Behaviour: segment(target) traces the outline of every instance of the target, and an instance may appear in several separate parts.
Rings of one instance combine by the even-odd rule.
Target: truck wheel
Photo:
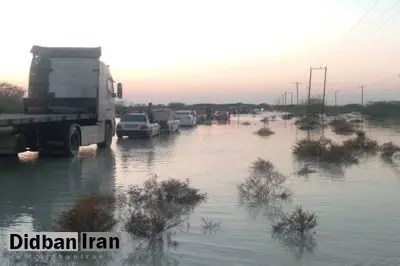
[[[98,147],[101,148],[107,148],[111,146],[112,140],[112,136],[113,134],[111,125],[108,122],[105,126],[105,134],[104,141],[100,143],[98,143]]]
[[[67,138],[65,141],[65,155],[69,157],[73,157],[77,155],[79,151],[79,148],[81,144],[81,137],[78,129],[75,125],[71,125],[69,128],[69,130]]]

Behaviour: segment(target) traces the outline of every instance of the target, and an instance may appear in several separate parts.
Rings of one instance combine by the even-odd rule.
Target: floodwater
[[[307,177],[300,177],[293,174],[301,165],[292,156],[291,149],[296,140],[304,137],[307,133],[297,130],[291,121],[278,120],[269,124],[275,135],[265,138],[252,134],[262,125],[259,121],[262,116],[240,116],[240,120],[253,121],[251,126],[238,125],[234,116],[231,125],[199,126],[193,129],[183,129],[180,134],[147,140],[114,140],[111,151],[98,151],[93,147],[86,147],[81,151],[82,157],[73,159],[36,159],[34,154],[23,154],[20,162],[0,159],[0,229],[3,236],[8,231],[51,230],[52,223],[59,213],[73,204],[76,199],[91,193],[114,193],[117,188],[141,183],[151,175],[156,173],[161,180],[171,177],[181,179],[190,178],[193,185],[208,194],[208,201],[198,206],[190,217],[190,230],[175,235],[179,245],[167,253],[180,265],[216,265],[220,266],[247,265],[305,265],[309,266],[338,265],[360,266],[385,265],[400,265],[400,192],[400,170],[394,165],[383,162],[377,157],[364,158],[359,165],[344,168],[334,167],[321,169]],[[316,213],[318,220],[314,242],[306,248],[300,245],[279,242],[271,237],[271,223],[263,213],[254,213],[239,203],[236,185],[247,176],[250,164],[259,157],[269,160],[283,173],[289,175],[288,186],[293,193],[291,202],[284,205],[284,211],[290,211],[297,205]],[[391,140],[400,145],[399,127],[370,127],[365,128],[368,135],[381,143]],[[220,230],[211,235],[202,233],[201,218],[220,222]],[[118,257],[111,265],[122,265]],[[334,137],[332,133],[325,129],[325,136]],[[5,259],[0,264],[7,265]]]

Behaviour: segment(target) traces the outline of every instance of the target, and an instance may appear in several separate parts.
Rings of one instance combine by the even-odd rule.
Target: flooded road
[[[321,169],[307,178],[294,175],[301,165],[292,156],[292,147],[296,141],[308,134],[297,129],[291,120],[270,122],[270,127],[276,134],[265,138],[253,134],[261,125],[259,116],[241,116],[239,119],[253,122],[250,126],[238,125],[234,116],[231,125],[199,126],[193,129],[182,129],[180,134],[147,140],[114,139],[111,151],[98,151],[93,147],[85,147],[81,152],[81,158],[67,159],[37,159],[35,154],[23,154],[20,161],[0,159],[0,229],[4,235],[8,230],[27,230],[50,231],[56,216],[81,197],[93,193],[114,193],[117,188],[135,184],[142,184],[151,174],[157,174],[160,179],[174,178],[181,179],[190,178],[193,185],[208,194],[208,200],[196,208],[190,219],[190,231],[178,233],[176,239],[181,244],[169,253],[181,265],[217,265],[221,266],[244,265],[314,265],[318,266],[329,265],[400,265],[400,207],[400,168],[383,162],[377,156],[363,159],[358,165],[344,168],[335,167]],[[283,207],[288,211],[299,205],[316,213],[318,220],[314,244],[308,247],[295,246],[274,241],[271,236],[271,224],[262,212],[257,214],[240,205],[236,186],[247,176],[250,164],[259,157],[271,161],[279,171],[289,176],[288,185],[293,193],[292,201]],[[386,128],[368,127],[365,132],[380,143],[391,140],[400,145],[399,128]],[[220,222],[220,230],[213,235],[203,234],[201,228],[201,218],[213,219]],[[339,140],[349,137],[338,137],[326,129],[324,135]]]

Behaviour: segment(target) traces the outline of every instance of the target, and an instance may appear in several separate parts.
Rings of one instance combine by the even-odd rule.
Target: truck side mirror
[[[123,92],[122,85],[121,83],[117,83],[117,97],[121,99],[122,99]]]

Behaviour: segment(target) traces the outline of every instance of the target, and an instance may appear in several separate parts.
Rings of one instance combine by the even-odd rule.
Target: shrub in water
[[[272,235],[274,240],[277,240],[286,247],[292,250],[299,259],[303,256],[304,252],[312,253],[316,245],[316,241],[315,236],[313,230],[317,225],[317,219],[316,215],[310,212],[303,211],[301,207],[297,207],[295,211],[291,215],[283,214],[280,219],[272,225]]]
[[[345,149],[351,150],[365,152],[375,152],[379,149],[379,145],[376,141],[366,137],[366,136],[365,132],[361,131],[356,131],[357,137],[352,139],[347,140],[343,142],[343,146],[347,148]]]
[[[266,127],[262,127],[264,128],[261,128],[254,133],[260,136],[269,136],[275,133],[273,132],[275,131],[273,131]]]
[[[294,124],[298,126],[300,130],[311,130],[326,126],[320,121],[319,117],[309,116],[304,116],[295,121],[295,123]]]
[[[346,123],[346,120],[344,119],[335,119],[331,121],[330,120],[329,125],[333,127],[341,125]]]
[[[356,131],[355,130],[354,126],[350,123],[343,119],[336,119],[332,121],[331,120],[330,124],[333,128],[333,130],[336,134],[340,134],[345,135],[352,134]]]
[[[317,140],[309,139],[305,139],[299,140],[296,144],[293,149],[293,153],[299,156],[306,157],[317,157],[321,155],[321,154],[327,150],[326,146],[331,145],[332,145],[332,141],[328,139],[322,138],[321,138]]]
[[[389,142],[382,144],[380,148],[381,156],[385,158],[389,158],[393,156],[395,153],[400,151],[400,147],[396,145],[392,142]]]
[[[199,192],[199,190],[190,186],[189,180],[183,181],[171,179],[165,181],[159,182],[156,175],[145,182],[143,186],[131,186],[127,192],[128,210],[129,208],[128,220],[125,224],[125,229],[129,232],[139,237],[147,238],[151,240],[159,239],[163,239],[163,234],[174,228],[182,223],[181,216],[188,213],[197,204],[205,200],[206,195]]]
[[[292,119],[295,115],[293,114],[284,114],[286,115],[282,115],[282,119],[284,120],[288,120]]]
[[[297,173],[297,174],[302,176],[307,175],[313,173],[317,172],[315,171],[317,170],[311,169],[308,165],[304,165]]]
[[[260,158],[253,162],[250,168],[250,173],[246,180],[242,184],[238,185],[239,194],[242,200],[256,202],[260,203],[265,202],[272,198],[285,198],[290,195],[282,186],[285,181],[286,181],[287,177],[276,170],[272,163],[270,161],[266,161]]]
[[[317,217],[315,214],[308,211],[304,211],[300,205],[289,215],[286,214],[281,217],[281,219],[272,226],[274,233],[285,234],[298,233],[302,235],[309,232],[317,226]]]
[[[349,149],[343,145],[336,144],[328,139],[322,138],[318,140],[304,139],[297,142],[293,149],[293,153],[298,157],[313,158],[317,159],[318,158],[322,161],[326,162],[345,163],[356,163],[358,162],[357,158],[353,155],[353,150]]]
[[[78,201],[70,210],[61,213],[56,223],[55,229],[56,231],[77,232],[102,232],[111,231],[116,223],[113,213],[115,200],[112,196],[90,195]]]

